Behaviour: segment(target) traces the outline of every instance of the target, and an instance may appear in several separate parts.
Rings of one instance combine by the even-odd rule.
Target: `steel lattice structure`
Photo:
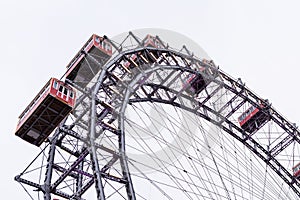
[[[24,186],[28,185],[43,193],[43,199],[51,200],[51,194],[66,199],[84,199],[85,194],[96,189],[97,199],[148,199],[136,189],[138,185],[135,180],[143,179],[153,187],[155,191],[167,199],[177,199],[165,190],[164,187],[174,189],[187,199],[231,199],[233,196],[238,199],[273,198],[270,183],[280,182],[281,186],[274,186],[276,191],[282,188],[280,192],[274,192],[279,199],[295,199],[300,196],[300,181],[294,178],[291,169],[292,165],[299,160],[300,134],[296,126],[281,115],[267,100],[260,97],[247,88],[241,80],[232,78],[213,63],[192,54],[185,45],[181,50],[173,49],[156,36],[162,45],[158,48],[142,46],[142,40],[130,32],[124,40],[132,40],[134,45],[127,49],[124,44],[110,40],[115,50],[114,56],[107,63],[100,63],[95,55],[84,52],[86,62],[90,65],[98,65],[101,69],[100,73],[90,82],[87,88],[82,88],[73,82],[69,81],[78,91],[76,106],[74,110],[70,115],[57,129],[35,160],[19,175],[14,178]],[[136,160],[127,155],[127,149],[135,147],[127,144],[129,126],[135,129],[139,126],[129,120],[125,110],[131,107],[137,109],[142,109],[143,102],[154,107],[158,105],[183,110],[210,124],[215,125],[222,134],[215,150],[209,144],[207,150],[210,159],[206,162],[201,162],[209,158],[203,158],[197,153],[199,144],[193,143],[189,150],[183,150],[183,158],[188,164],[182,164],[178,161],[168,162],[160,160],[161,156],[156,156],[152,159],[160,165],[171,165],[171,170],[157,169],[157,173],[161,173],[162,180],[171,180],[170,183],[161,181],[156,177],[152,178],[137,167]],[[256,127],[256,131],[250,134],[240,127],[236,118],[251,105],[258,107],[268,116],[268,121]],[[198,94],[192,95],[186,92],[189,86],[183,87],[184,78],[189,74],[200,74],[205,77],[207,87]],[[259,178],[254,160],[267,171],[263,180]],[[168,146],[175,153],[178,147],[161,139],[160,135],[157,140]],[[227,162],[222,163],[222,158],[231,157],[241,161]],[[212,103],[216,100],[216,95],[223,97],[217,106]],[[144,151],[150,153],[146,144],[140,144]],[[124,67],[124,62],[130,62],[131,68]],[[254,186],[262,184],[264,192]],[[198,66],[205,67],[204,71],[197,71]],[[235,146],[231,154],[228,145]],[[251,181],[246,183],[249,177],[260,181]],[[36,173],[38,178],[34,181],[32,173]],[[197,136],[192,136],[193,140],[200,141]],[[204,173],[208,173],[207,178],[201,177]],[[139,173],[130,173],[134,168]],[[176,167],[178,176],[173,175]],[[130,59],[134,54],[135,60]],[[34,164],[41,165],[33,168]],[[196,151],[190,154],[191,149]],[[288,160],[285,155],[290,155]],[[219,177],[217,182],[214,177]],[[187,145],[183,143],[180,147]]]

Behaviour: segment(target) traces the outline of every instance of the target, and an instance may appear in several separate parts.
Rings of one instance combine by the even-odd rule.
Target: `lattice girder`
[[[36,183],[22,178],[22,174],[16,177],[17,181],[31,186],[45,193],[45,199],[50,199],[50,193],[68,199],[80,199],[94,184],[96,189],[98,199],[104,199],[112,195],[118,195],[122,198],[135,199],[136,197],[128,165],[128,158],[126,154],[126,132],[124,122],[126,118],[125,110],[128,105],[141,102],[153,102],[171,105],[193,113],[216,125],[245,146],[262,160],[300,197],[300,181],[294,178],[285,162],[279,159],[282,152],[292,144],[300,145],[300,136],[298,128],[279,114],[268,101],[256,95],[239,80],[234,79],[222,71],[212,63],[199,59],[188,53],[174,51],[166,46],[163,48],[143,47],[141,45],[136,48],[123,51],[118,47],[118,54],[104,65],[98,62],[93,55],[86,53],[86,62],[102,66],[99,75],[89,84],[89,88],[84,89],[68,80],[78,91],[78,96],[75,108],[71,115],[73,119],[72,124],[61,124],[53,138],[49,139],[49,153],[47,157],[46,174],[44,184]],[[244,109],[252,105],[262,110],[268,117],[267,121],[256,128],[254,132],[248,133],[239,126],[237,117]],[[205,79],[206,87],[198,93],[193,95],[187,92],[192,84],[185,85],[185,77],[190,74],[200,75]],[[270,136],[265,140],[262,136],[268,136],[265,129],[271,122],[280,134]],[[212,99],[219,95],[224,100],[218,105],[214,105]],[[68,160],[63,161],[64,157],[58,160],[57,156],[63,152]],[[199,72],[200,67],[205,69]],[[262,103],[264,108],[259,108]],[[132,59],[133,54],[136,58]]]

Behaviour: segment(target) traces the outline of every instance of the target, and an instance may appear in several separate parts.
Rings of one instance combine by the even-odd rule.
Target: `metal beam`
[[[69,174],[70,173],[78,166],[80,162],[82,162],[85,157],[89,154],[89,152],[87,149],[83,151],[78,158],[64,173],[58,178],[56,182],[54,182],[51,186],[51,191],[54,191],[56,188]]]

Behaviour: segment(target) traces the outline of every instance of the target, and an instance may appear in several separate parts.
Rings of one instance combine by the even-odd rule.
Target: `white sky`
[[[130,1],[70,1],[63,0],[41,1],[32,1],[1,0],[0,5],[0,32],[1,84],[3,91],[1,102],[2,109],[1,122],[0,156],[1,160],[0,183],[1,198],[18,199],[29,199],[19,184],[13,180],[14,176],[21,172],[40,150],[35,147],[27,144],[13,135],[18,116],[50,77],[60,78],[65,71],[65,67],[86,41],[92,33],[112,37],[122,32],[135,29],[151,27],[169,29],[184,34],[197,42],[220,67],[224,71],[236,78],[241,77],[248,87],[264,98],[269,99],[272,104],[291,121],[300,124],[300,114],[298,85],[300,81],[299,76],[300,33],[299,21],[300,17],[300,2],[296,0],[292,1],[256,0],[248,1],[234,0],[180,1],[176,0]]]

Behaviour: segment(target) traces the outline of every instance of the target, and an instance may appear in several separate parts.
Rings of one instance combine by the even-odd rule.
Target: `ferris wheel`
[[[257,95],[244,85],[241,79],[235,79],[220,69],[210,57],[194,42],[180,34],[165,30],[145,29],[121,34],[112,38],[93,34],[67,66],[66,72],[61,79],[51,78],[21,115],[15,134],[29,143],[42,148],[34,159],[15,179],[29,195],[29,199],[148,199],[268,199],[300,199],[300,135],[297,126],[286,119],[273,107],[269,101]]]

